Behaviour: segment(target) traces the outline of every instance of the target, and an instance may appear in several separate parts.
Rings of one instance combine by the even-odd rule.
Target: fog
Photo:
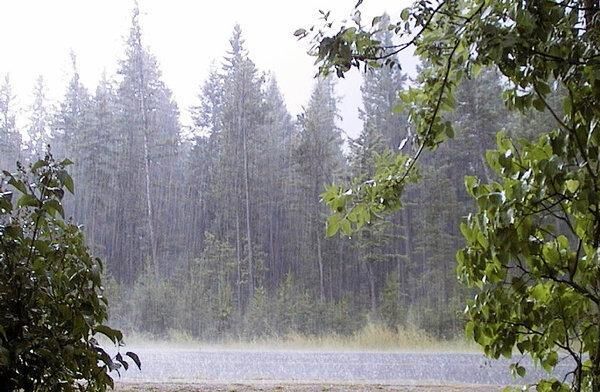
[[[0,33],[3,37],[0,67],[0,169],[33,168],[38,158],[65,163],[73,181],[64,184],[70,191],[62,200],[66,219],[81,229],[90,252],[103,261],[103,294],[108,300],[108,324],[125,332],[125,349],[139,352],[143,370],[129,369],[120,381],[150,383],[290,383],[351,385],[359,390],[362,385],[475,385],[475,391],[512,383],[508,360],[489,362],[465,335],[464,305],[471,293],[456,280],[455,253],[466,244],[457,224],[476,206],[462,184],[465,174],[490,179],[483,155],[494,146],[498,129],[521,136],[524,116],[507,111],[501,97],[505,82],[495,69],[487,69],[456,87],[456,110],[443,115],[457,129],[455,138],[420,157],[420,182],[407,186],[399,211],[375,221],[376,210],[355,234],[343,227],[339,235],[330,235],[326,222],[332,211],[322,202],[331,194],[352,197],[349,187],[371,178],[391,152],[416,151],[413,125],[399,98],[418,79],[417,60],[408,51],[396,59],[401,67],[382,67],[365,72],[351,71],[344,78],[316,77],[315,59],[306,53],[311,40],[296,40],[294,30],[319,23],[319,9],[332,10],[331,19],[341,20],[349,16],[356,1],[138,1],[25,0],[0,2]],[[385,12],[397,19],[406,1],[366,0],[361,7],[363,21]],[[385,46],[391,47],[397,38],[385,27],[373,34]],[[542,375],[529,358],[518,358],[530,371],[523,383]],[[548,117],[528,127],[528,136],[538,134]],[[377,197],[373,203],[396,202]],[[561,364],[555,373],[567,373]]]
[[[306,54],[308,41],[298,42],[292,33],[298,28],[311,26],[318,21],[318,9],[331,10],[333,17],[340,19],[349,17],[355,3],[342,0],[289,2],[273,0],[247,1],[228,0],[216,2],[143,0],[138,3],[143,17],[144,42],[157,57],[166,83],[172,90],[181,111],[181,121],[184,126],[192,126],[188,109],[197,103],[198,89],[212,67],[219,67],[233,26],[236,22],[242,26],[251,56],[261,70],[273,73],[277,79],[289,110],[296,115],[306,103],[315,73],[314,60]],[[77,53],[82,83],[91,89],[96,85],[103,71],[113,75],[118,67],[117,59],[123,58],[123,43],[130,23],[133,1],[112,0],[98,1],[59,0],[50,2],[41,0],[5,1],[0,4],[0,35],[11,38],[3,40],[3,53],[0,65],[0,74],[10,73],[17,101],[23,106],[30,102],[36,76],[43,75],[47,84],[49,98],[56,102],[60,99],[69,80],[70,51]],[[337,92],[341,99],[340,111],[342,128],[353,137],[357,136],[361,127],[357,109],[361,103],[359,88],[360,76],[353,72],[348,80],[338,83]],[[361,9],[365,18],[373,17],[383,11],[397,15],[409,1],[394,2],[393,6],[383,0],[370,0]],[[409,56],[401,61],[407,72],[414,73],[416,60]],[[24,112],[17,117],[22,124],[26,121]]]

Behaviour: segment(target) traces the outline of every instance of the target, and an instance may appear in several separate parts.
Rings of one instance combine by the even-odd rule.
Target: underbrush
[[[308,335],[297,333],[290,333],[283,336],[273,336],[250,339],[243,337],[229,337],[219,340],[205,341],[195,338],[187,333],[171,329],[165,337],[159,337],[146,333],[131,331],[126,334],[128,345],[136,347],[151,346],[158,346],[197,349],[254,350],[304,350],[311,351],[315,350],[352,351],[387,351],[391,352],[402,351],[448,352],[477,352],[477,347],[463,338],[459,337],[447,340],[438,339],[419,329],[407,327],[402,327],[395,331],[381,324],[369,322],[362,328],[351,334],[345,335],[333,333],[318,335]]]

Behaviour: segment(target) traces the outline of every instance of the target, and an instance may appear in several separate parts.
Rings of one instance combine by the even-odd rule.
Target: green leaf
[[[22,193],[25,194],[27,194],[27,188],[25,184],[22,180],[19,180],[14,177],[11,174],[8,183],[11,185]]]
[[[400,16],[402,20],[406,22],[408,20],[409,16],[410,9],[406,8],[402,10]]]
[[[74,194],[74,183],[72,178],[69,174],[65,173],[65,175],[63,179],[62,180],[64,185],[71,194]]]
[[[326,235],[327,237],[331,237],[335,235],[338,232],[340,225],[341,216],[338,214],[334,214],[330,216],[329,216],[327,220],[326,227]]]
[[[129,366],[129,364],[123,358],[120,353],[117,353],[117,355],[115,357],[116,360],[123,366],[125,370],[128,370]]]
[[[38,170],[40,168],[46,165],[46,161],[44,160],[37,160],[32,166],[32,171]]]
[[[579,186],[580,185],[578,180],[567,180],[565,183],[566,187],[571,193],[575,193],[578,190]]]
[[[541,283],[533,287],[531,291],[531,293],[532,297],[541,302],[547,302],[547,301],[550,296],[550,290],[548,286],[548,285]]]
[[[350,221],[344,218],[340,222],[340,227],[342,232],[346,235],[350,236],[352,233],[353,232]]]
[[[38,199],[32,195],[30,194],[24,194],[24,195],[20,197],[17,203],[17,207],[21,208],[22,207],[38,207],[40,204]]]
[[[126,356],[130,357],[134,362],[138,368],[140,371],[141,369],[141,362],[137,354],[136,354],[132,352],[126,352]]]
[[[522,366],[517,363],[515,364],[511,364],[510,367],[511,373],[513,376],[514,377],[518,376],[520,377],[524,377],[526,374],[526,369]]]
[[[3,366],[10,365],[9,360],[10,362],[10,352],[4,347],[0,345],[0,366]]]
[[[555,351],[551,351],[542,363],[542,367],[548,372],[551,372],[554,368],[558,362],[558,353]]]
[[[302,37],[306,35],[307,33],[307,31],[305,29],[301,28],[299,29],[298,29],[294,32],[294,36],[298,37]]]
[[[104,335],[110,339],[113,343],[117,343],[121,341],[122,339],[122,333],[119,331],[111,328],[105,325],[98,325],[94,327],[94,332],[97,333]]]
[[[51,199],[43,203],[43,207],[49,214],[54,215],[55,212],[58,212],[64,219],[65,215],[63,208],[61,204],[58,200],[54,199]]]

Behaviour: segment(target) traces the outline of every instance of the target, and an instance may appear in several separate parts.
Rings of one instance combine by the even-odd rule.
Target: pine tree
[[[297,137],[294,153],[294,167],[297,174],[298,186],[301,192],[298,196],[298,208],[302,215],[299,219],[298,224],[302,234],[297,244],[302,249],[298,249],[298,254],[305,258],[304,263],[308,260],[316,262],[317,279],[319,283],[317,292],[321,302],[325,301],[326,293],[326,259],[335,259],[336,240],[324,240],[324,209],[319,200],[321,192],[325,189],[325,185],[332,183],[344,165],[344,159],[341,148],[342,140],[336,121],[338,116],[336,99],[334,95],[334,86],[331,79],[322,79],[317,81],[306,109],[300,119],[301,130]],[[308,270],[306,276],[312,276],[314,270]],[[308,243],[315,245],[308,248],[302,245]]]
[[[86,180],[83,170],[83,155],[85,148],[83,144],[85,136],[89,131],[90,123],[90,112],[91,98],[88,91],[81,82],[75,53],[71,52],[72,75],[63,98],[59,105],[58,111],[54,116],[52,124],[52,131],[54,143],[53,149],[55,156],[61,159],[67,158],[75,163],[71,169],[71,174],[75,183],[79,184],[84,190]],[[77,190],[73,196],[67,198],[66,202],[72,205],[71,211],[76,222],[83,222],[85,197]]]
[[[161,74],[156,60],[143,45],[137,4],[132,15],[132,24],[126,46],[125,60],[121,61],[119,72],[121,79],[117,92],[120,117],[119,135],[120,155],[119,170],[117,174],[117,187],[122,194],[116,207],[117,226],[122,234],[116,241],[116,256],[125,262],[123,275],[126,280],[132,280],[147,258],[151,263],[155,276],[172,270],[175,266],[163,264],[172,251],[171,245],[179,243],[173,236],[178,232],[171,227],[169,207],[174,204],[179,192],[173,192],[173,186],[176,182],[177,155],[180,141],[178,115],[178,110],[170,91],[161,80]]]
[[[492,70],[483,70],[481,74],[471,80],[464,80],[456,91],[457,109],[447,119],[453,122],[456,132],[456,138],[441,146],[435,154],[425,154],[422,166],[422,182],[414,191],[414,201],[410,212],[414,223],[412,227],[414,234],[412,258],[414,262],[410,264],[407,276],[408,282],[407,288],[412,321],[418,326],[425,328],[437,336],[446,336],[460,330],[458,314],[464,293],[459,287],[454,276],[455,252],[462,244],[463,240],[457,225],[472,207],[472,202],[464,189],[453,184],[461,184],[465,175],[489,176],[483,158],[485,151],[494,145],[495,133],[512,122],[501,100],[502,88],[498,74]],[[424,280],[432,282],[435,289],[428,289],[421,284]]]
[[[216,175],[221,152],[222,128],[223,77],[213,68],[202,87],[198,98],[200,104],[191,108],[194,135],[193,144],[187,159],[186,169],[185,188],[186,199],[194,205],[187,209],[183,217],[187,227],[185,240],[191,257],[198,256],[204,247],[204,237],[197,234],[209,231],[221,238],[227,238],[225,234],[222,219],[216,219],[225,215],[216,208],[219,203],[219,190],[224,179],[220,178]]]
[[[21,157],[21,136],[16,126],[16,109],[14,101],[15,97],[13,94],[9,76],[10,75],[6,74],[3,82],[0,86],[0,170],[14,171],[16,167],[16,163]]]
[[[406,76],[396,64],[397,58],[391,57],[389,66],[369,70],[364,75],[361,88],[363,108],[359,112],[360,118],[363,122],[363,135],[373,140],[380,139],[377,143],[382,143],[391,150],[397,150],[402,145],[406,143],[410,144],[408,129],[408,122],[405,114],[400,109],[399,92],[403,90],[406,80]],[[393,34],[390,30],[386,29],[376,33],[375,37],[385,46],[393,46]],[[381,22],[384,26],[389,18],[386,14]]]
[[[273,290],[289,271],[289,267],[284,253],[286,241],[284,222],[286,218],[289,194],[288,190],[291,167],[290,162],[290,152],[293,127],[292,121],[276,81],[273,76],[268,82],[265,93],[263,109],[264,113],[263,122],[261,153],[257,154],[257,160],[256,169],[261,173],[257,178],[257,198],[258,235],[257,239],[263,252],[266,256],[266,288]]]
[[[255,216],[256,179],[260,177],[257,166],[258,148],[265,139],[262,130],[263,80],[259,77],[255,65],[249,58],[245,48],[240,26],[236,24],[230,43],[231,49],[225,59],[223,81],[222,129],[219,168],[217,174],[222,180],[220,195],[225,197],[221,201],[228,204],[223,208],[232,210],[227,217],[221,217],[227,224],[226,233],[235,240],[238,265],[238,306],[240,310],[253,294],[257,279],[255,275],[256,265],[255,249],[256,223]],[[241,285],[247,286],[246,294],[242,294]]]
[[[379,157],[388,155],[391,150],[408,149],[410,144],[406,115],[398,110],[399,104],[398,92],[404,88],[406,77],[397,66],[393,65],[371,70],[365,73],[361,87],[363,107],[358,114],[363,121],[363,128],[360,135],[352,144],[351,168],[355,181],[363,181],[373,176]],[[357,251],[358,258],[366,273],[371,314],[376,315],[380,291],[388,273],[394,271],[391,267],[391,262],[396,261],[396,273],[400,275],[405,274],[410,260],[410,224],[407,210],[383,220],[372,222],[365,226],[354,237],[353,245]],[[376,36],[384,45],[392,45],[392,33],[387,30],[379,32]],[[392,63],[398,59],[391,57]]]
[[[29,160],[36,161],[38,157],[42,157],[51,141],[51,115],[46,94],[46,87],[43,76],[40,75],[36,80],[33,92],[33,102],[29,109],[29,123],[27,131],[29,136],[28,149]]]
[[[85,198],[85,211],[83,224],[87,227],[87,239],[90,246],[105,257],[109,263],[108,270],[112,272],[116,269],[112,243],[117,231],[113,224],[115,217],[115,198],[108,199],[100,197],[106,189],[116,190],[117,183],[113,173],[118,172],[118,148],[117,99],[113,84],[108,80],[104,72],[91,100],[90,111],[90,126],[83,136],[82,149],[80,156],[83,176],[85,180],[85,188],[78,193],[79,197]]]

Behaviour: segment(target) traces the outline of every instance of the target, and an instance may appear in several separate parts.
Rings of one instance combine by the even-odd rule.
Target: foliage
[[[272,313],[269,308],[269,304],[267,300],[265,289],[262,287],[257,287],[251,300],[246,313],[246,320],[245,322],[246,334],[250,336],[254,336],[259,338],[273,335],[270,324],[270,316]]]
[[[175,327],[175,321],[178,315],[176,313],[177,293],[174,289],[174,287],[163,279],[157,279],[152,271],[151,266],[147,266],[144,272],[139,276],[134,285],[132,293],[132,303],[136,305],[131,307],[131,315],[133,319],[132,324],[136,330],[143,330],[159,336],[167,333],[169,329]]]
[[[505,101],[510,109],[523,112],[534,110],[548,112],[554,120],[537,142],[521,145],[502,134],[498,137],[498,149],[487,154],[486,160],[499,180],[485,185],[472,178],[467,178],[467,188],[477,202],[478,212],[461,227],[468,246],[458,254],[460,279],[478,293],[467,309],[469,331],[489,356],[511,355],[513,348],[530,355],[548,370],[552,370],[562,354],[572,359],[573,369],[564,380],[540,381],[538,390],[567,389],[600,391],[599,264],[597,253],[600,243],[599,172],[598,159],[600,105],[600,4],[594,0],[547,1],[423,0],[404,10],[397,22],[383,23],[383,17],[374,18],[371,29],[362,25],[359,9],[354,16],[355,26],[345,26],[333,31],[325,13],[325,28],[317,31],[314,50],[323,73],[333,69],[341,76],[352,67],[394,65],[390,57],[414,45],[415,51],[429,66],[419,77],[418,84],[402,94],[403,106],[408,112],[415,135],[416,152],[410,157],[397,157],[402,165],[385,164],[378,167],[372,181],[365,181],[350,189],[330,187],[323,197],[333,211],[328,223],[328,233],[349,232],[381,213],[400,208],[399,198],[423,150],[433,150],[455,134],[452,125],[443,114],[456,108],[455,91],[462,79],[476,75],[482,67],[496,67],[505,80]],[[387,46],[375,39],[374,32],[383,29],[394,31],[398,38],[394,45]],[[561,108],[554,106],[549,98],[559,90],[564,92]],[[526,370],[519,363],[513,367],[516,374],[523,375]],[[310,33],[300,29],[296,34],[302,37]]]
[[[396,275],[390,274],[387,278],[383,290],[381,303],[381,316],[386,326],[392,330],[397,331],[399,325],[400,325],[402,316],[398,301],[399,291],[400,293],[399,283]]]
[[[20,389],[25,391],[86,390],[105,390],[114,383],[109,372],[130,366],[119,353],[113,359],[99,344],[94,335],[103,334],[117,345],[122,346],[122,333],[104,324],[107,317],[107,304],[101,284],[102,262],[90,254],[80,228],[65,221],[62,200],[66,190],[73,193],[73,182],[65,168],[71,161],[57,162],[48,154],[45,159],[35,162],[27,172],[20,164],[17,173],[4,172],[0,182],[0,301],[2,308],[0,315],[0,390],[9,391]],[[128,356],[140,367],[139,360],[135,354],[128,352]]]
[[[20,155],[21,136],[19,131],[16,126],[16,114],[17,110],[12,86],[8,73],[4,78],[0,87],[0,167],[9,167],[9,165],[13,165]]]
[[[406,111],[396,110],[398,90],[406,88],[406,76],[397,68],[382,67],[363,74],[361,119],[365,123],[359,137],[352,141],[339,128],[338,96],[332,78],[318,79],[299,116],[291,116],[275,79],[253,64],[240,27],[234,27],[227,52],[198,91],[198,106],[192,109],[193,126],[189,129],[178,123],[179,112],[143,33],[143,13],[134,7],[116,74],[101,74],[95,88],[84,86],[74,56],[60,103],[47,105],[43,83],[38,79],[30,105],[18,108],[8,88],[0,87],[0,159],[16,160],[19,153],[29,159],[15,137],[28,132],[36,152],[50,139],[55,157],[71,156],[77,163],[69,168],[78,189],[76,196],[67,194],[61,203],[85,231],[86,245],[106,263],[106,295],[111,299],[110,322],[125,330],[165,337],[179,332],[200,340],[255,339],[263,328],[254,328],[254,289],[263,291],[270,336],[352,334],[364,326],[367,320],[382,321],[383,307],[396,308],[402,323],[440,337],[457,333],[462,320],[456,316],[466,292],[459,290],[453,272],[455,250],[462,242],[459,229],[452,225],[471,203],[453,173],[463,167],[475,168],[468,173],[481,175],[479,154],[487,145],[469,124],[485,124],[493,130],[509,117],[497,109],[497,101],[471,92],[484,84],[487,75],[484,71],[457,100],[460,112],[448,117],[467,138],[455,140],[460,152],[441,146],[435,160],[421,161],[422,182],[409,188],[402,212],[384,222],[373,220],[351,237],[324,237],[326,207],[318,199],[326,184],[347,181],[345,171],[370,179],[378,161],[383,165],[396,159],[385,150],[412,149]],[[398,278],[399,294],[383,300],[386,280],[393,275]],[[380,31],[376,38],[393,46],[394,31]],[[12,121],[25,111],[30,113],[29,122]],[[501,113],[491,119],[489,112]]]

